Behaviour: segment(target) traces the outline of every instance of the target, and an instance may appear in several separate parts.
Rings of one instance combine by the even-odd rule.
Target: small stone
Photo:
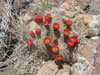
[[[84,16],[83,14],[84,21],[88,23],[89,25],[93,19],[93,15],[91,14],[85,14]]]
[[[36,75],[54,75],[58,69],[58,68],[54,61],[49,61],[41,67]]]
[[[96,59],[96,63],[100,64],[100,57],[97,57]]]
[[[62,6],[68,10],[69,10],[69,4],[66,2],[65,2],[60,6]]]

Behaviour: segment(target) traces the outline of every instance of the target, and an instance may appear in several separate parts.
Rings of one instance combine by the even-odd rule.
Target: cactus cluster
[[[30,35],[33,39],[33,41],[31,40],[28,40],[27,42],[28,46],[32,47],[33,45],[33,48],[38,45],[34,45],[37,43],[44,47],[45,47],[45,49],[49,58],[54,59],[56,58],[56,60],[62,62],[60,61],[68,62],[71,66],[73,62],[73,53],[75,48],[79,46],[77,45],[81,42],[80,41],[78,38],[78,34],[71,35],[71,30],[72,22],[71,20],[61,19],[61,20],[63,24],[62,26],[59,22],[53,22],[53,18],[51,14],[46,14],[44,18],[42,15],[39,15],[33,18],[33,21],[37,23],[39,26],[40,24],[40,28],[35,29],[35,32],[31,30],[30,31],[29,33]],[[35,43],[33,42],[35,38],[36,39],[37,37],[39,41],[39,39],[42,39],[38,42],[37,39]],[[63,26],[65,25],[65,29],[63,29],[63,31],[59,29]],[[65,51],[65,55],[64,52],[62,54],[63,49]],[[45,33],[41,32],[43,31],[47,31]],[[63,46],[62,48],[63,42],[65,46]],[[67,60],[66,58],[67,55]],[[44,28],[46,29],[43,29]]]

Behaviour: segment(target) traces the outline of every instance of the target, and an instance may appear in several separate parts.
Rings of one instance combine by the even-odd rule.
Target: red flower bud
[[[78,38],[76,42],[79,44],[80,42],[80,40]]]
[[[27,41],[28,46],[32,46],[34,44],[30,41]]]
[[[35,31],[37,35],[40,35],[41,33],[41,29],[36,29]]]
[[[78,34],[75,34],[74,37],[77,38],[78,36]]]
[[[39,22],[43,20],[43,16],[39,15],[41,16],[35,16],[37,17],[33,18],[33,21],[38,22],[39,20]]]
[[[66,22],[67,26],[71,26],[72,25],[72,21],[71,20],[67,20]]]
[[[56,37],[54,40],[54,43],[58,43],[58,39]]]
[[[54,23],[53,26],[54,29],[59,29],[60,28],[60,24],[58,23]]]
[[[44,21],[43,24],[45,27],[49,27],[49,22],[48,21]]]
[[[53,53],[57,53],[59,50],[59,49],[58,45],[53,45],[51,48],[51,49]]]
[[[45,20],[50,22],[52,19],[51,14],[47,14],[45,17]]]
[[[29,31],[31,32],[29,33],[31,37],[34,37],[35,35],[33,31]]]
[[[63,56],[58,54],[56,57],[56,60],[61,61],[63,60]]]
[[[46,37],[43,41],[45,45],[49,45],[51,42],[51,38],[50,37]]]
[[[64,36],[68,37],[70,35],[70,31],[67,29],[66,28],[63,32]]]

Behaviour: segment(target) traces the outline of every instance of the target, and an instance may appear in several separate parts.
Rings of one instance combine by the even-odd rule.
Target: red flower
[[[58,23],[54,23],[53,26],[54,29],[59,29],[60,28],[60,24]]]
[[[45,17],[45,20],[50,22],[52,19],[51,14],[47,14]]]
[[[29,31],[31,32],[29,33],[31,37],[34,37],[35,35],[33,31]]]
[[[80,40],[78,38],[76,42],[79,44],[80,42]]]
[[[58,39],[56,37],[54,40],[54,43],[58,43]]]
[[[68,42],[72,42],[75,43],[76,42],[76,38],[72,36],[69,40]]]
[[[27,41],[28,46],[32,46],[34,44],[30,41]]]
[[[73,45],[74,47],[74,42],[69,41],[68,44],[68,46],[72,47]]]
[[[43,20],[43,16],[37,16],[37,18],[40,22],[41,21]]]
[[[69,27],[70,26],[72,25],[72,21],[71,20],[67,20],[66,23]]]
[[[77,38],[78,36],[78,34],[75,34],[74,37]]]
[[[51,42],[51,38],[49,37],[47,37],[43,40],[45,45],[49,45]]]
[[[33,18],[33,21],[38,22],[38,21],[42,21],[43,20],[43,16],[39,15],[41,16],[35,16],[37,17]]]
[[[40,35],[41,33],[41,29],[36,29],[35,31],[37,35]]]
[[[70,35],[70,31],[67,29],[66,28],[63,32],[64,36],[68,37]]]
[[[56,57],[56,60],[61,61],[63,60],[63,56],[58,54]]]
[[[49,26],[49,22],[48,21],[44,21],[43,24],[46,28],[47,27]]]
[[[68,41],[68,46],[74,46],[74,45],[76,41],[76,39],[73,35]]]
[[[59,49],[58,45],[53,45],[51,48],[51,49],[53,53],[57,53],[59,50]]]

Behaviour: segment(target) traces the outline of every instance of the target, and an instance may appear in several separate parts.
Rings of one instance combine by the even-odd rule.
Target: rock
[[[98,10],[100,7],[100,0],[91,0],[90,6],[90,10],[89,10],[92,14],[96,15],[100,15],[100,10]]]
[[[36,75],[69,75],[70,70],[70,66],[66,65],[63,65],[63,69],[58,69],[58,67],[55,63],[54,61],[48,61],[44,66],[43,64],[43,68],[42,66]]]
[[[100,56],[98,57],[97,57],[95,62],[99,64],[100,64]]]
[[[89,4],[91,0],[83,0],[85,1],[81,0],[67,0],[65,1],[71,5],[76,6],[77,6],[77,5],[81,7],[83,10],[88,4],[89,6]]]
[[[41,27],[35,22],[33,21],[28,25],[29,27],[29,32],[31,30],[35,32],[35,28],[36,29]]]
[[[23,39],[27,41],[27,40],[31,39],[32,40],[33,39],[29,34],[30,31],[33,31],[35,34],[35,29],[40,28],[40,26],[35,22],[33,20],[28,22],[28,21],[25,20],[30,20],[30,16],[27,15],[21,18],[27,17],[26,18],[22,20],[26,21],[26,29],[24,33]],[[27,38],[27,36],[28,36],[28,37]]]
[[[13,3],[13,5],[14,9],[25,8],[27,4],[28,5],[31,1],[32,0],[14,0]]]
[[[60,6],[64,6],[63,7],[67,9],[65,10],[69,10],[69,4],[66,2],[65,2]]]
[[[57,75],[69,75],[70,73],[70,66],[65,64],[63,65],[63,69],[59,70],[58,71]]]
[[[75,71],[74,70],[73,75],[80,75],[80,73]]]
[[[19,18],[26,22],[27,21],[31,19],[31,17],[27,14],[24,15]]]
[[[99,42],[97,47],[96,48],[96,53],[94,55],[94,66],[93,75],[99,75],[100,71],[99,67],[100,69],[100,42]],[[99,36],[99,38],[100,38],[100,37]]]
[[[93,31],[93,35],[96,36],[100,34],[100,15],[95,15],[94,14],[93,19],[90,23],[89,25],[90,27]]]
[[[56,71],[57,73],[58,68],[54,61],[49,61],[44,65],[42,66],[44,67],[40,68],[40,69],[36,75],[55,75]]]
[[[94,15],[90,14],[87,14],[83,15],[83,17],[84,21],[88,24],[89,30],[88,36],[96,36],[100,34],[100,15]]]
[[[93,15],[91,14],[86,14],[82,16],[85,22],[87,23],[88,27],[88,32],[87,36],[89,36],[89,37],[94,35],[93,29],[90,27],[90,24],[93,20]]]
[[[94,58],[94,55],[98,56],[96,55],[98,55],[99,58],[100,55],[100,51],[99,54],[96,54],[95,53],[97,53],[97,50],[94,54],[94,50],[95,50],[100,40],[99,36],[97,39],[86,39],[83,41],[81,41],[81,43],[79,47],[78,53],[79,53],[77,57],[78,57],[77,60],[78,60],[77,63],[74,64],[73,67],[75,71],[75,74],[77,72],[84,75],[92,75],[90,74],[94,71],[94,62],[99,62],[100,60],[98,60],[98,58]],[[96,69],[97,67],[100,67],[95,64]],[[92,74],[95,75],[99,75],[97,74]],[[95,70],[95,72],[96,71],[98,70]],[[98,64],[99,66],[99,63]]]
[[[79,48],[78,52],[79,50],[80,55],[84,56],[87,60],[88,59],[93,58],[93,51],[97,44],[98,43],[94,40],[90,40],[86,39],[80,42],[83,44],[80,44]]]
[[[33,21],[30,15],[26,14],[20,17],[20,19],[24,21],[27,25],[26,24],[28,31],[28,32],[32,30],[33,32],[34,30],[34,33],[36,28],[40,28],[40,27],[37,23]]]
[[[89,25],[93,19],[93,15],[91,14],[85,14],[84,16],[83,14],[84,21],[88,23]]]
[[[90,62],[85,58],[80,56],[78,59],[77,63],[74,64],[73,67],[76,73],[77,72],[81,74],[90,75],[92,74],[93,67],[93,64],[90,63],[92,62]]]
[[[89,6],[89,2],[92,0],[83,0],[85,1],[81,0],[76,0],[84,9],[88,4]]]

